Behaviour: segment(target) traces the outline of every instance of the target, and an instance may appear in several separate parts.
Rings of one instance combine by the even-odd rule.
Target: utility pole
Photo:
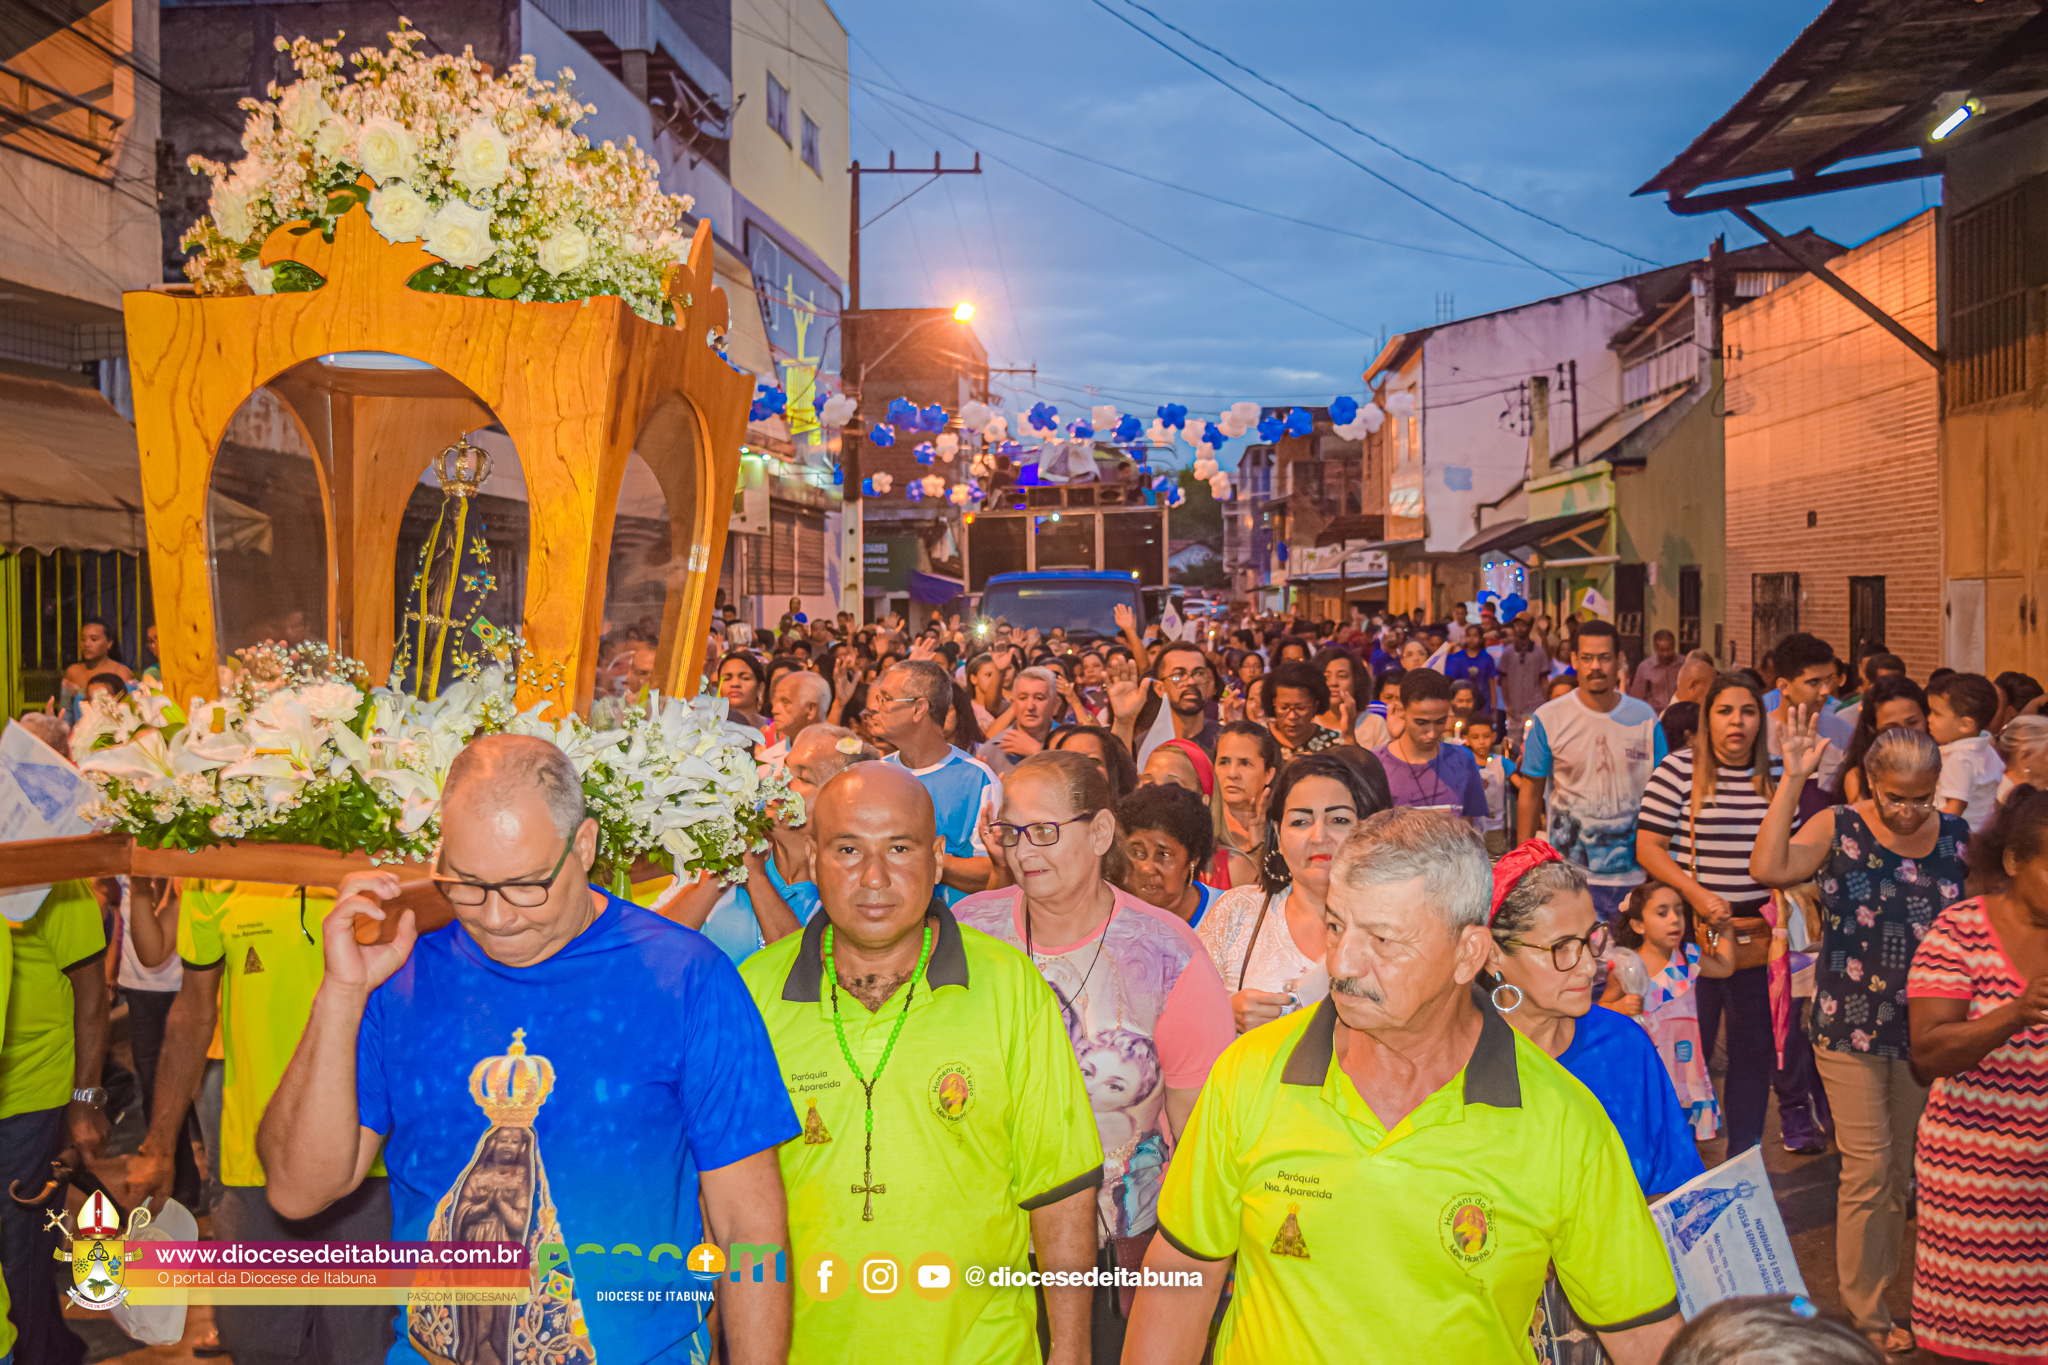
[[[1580,463],[1580,424],[1578,391],[1576,377],[1576,358],[1568,361],[1568,385],[1572,414],[1572,439],[1573,463],[1575,467]]]
[[[886,167],[863,167],[857,159],[850,163],[848,304],[842,315],[842,357],[856,362],[842,369],[842,387],[857,404],[853,427],[841,431],[842,558],[841,609],[852,612],[857,624],[864,619],[864,539],[862,523],[861,448],[867,423],[862,409],[865,365],[860,364],[861,323],[861,231],[943,175],[982,174],[978,150],[971,167],[945,167],[936,151],[931,168],[898,166],[892,150]],[[862,177],[868,175],[915,175],[932,177],[864,223],[862,219]],[[848,369],[855,380],[850,387],[845,382]]]

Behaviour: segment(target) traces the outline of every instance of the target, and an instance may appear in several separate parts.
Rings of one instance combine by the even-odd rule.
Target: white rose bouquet
[[[543,706],[517,711],[511,681],[495,666],[459,679],[431,703],[388,689],[361,690],[362,666],[312,645],[258,650],[217,703],[196,699],[180,710],[151,682],[123,699],[98,698],[73,733],[73,757],[99,790],[88,817],[151,848],[199,848],[230,840],[308,844],[390,861],[431,858],[439,837],[438,808],[448,768],[463,746],[477,734],[507,732],[542,737],[564,749],[581,776],[588,809],[600,828],[596,877],[623,894],[635,863],[645,860],[688,879],[705,872],[733,885],[745,879],[744,853],[763,847],[777,807],[802,820],[801,802],[780,773],[764,778],[751,754],[760,732],[731,722],[723,698],[660,699],[626,712],[620,728],[599,733],[574,714],[557,724],[541,718]]]
[[[424,56],[419,33],[402,20],[389,49],[366,48],[352,55],[354,79],[343,79],[338,40],[277,39],[302,76],[289,87],[270,86],[270,100],[245,100],[244,158],[231,166],[194,156],[190,167],[214,181],[209,209],[180,243],[194,252],[185,269],[202,294],[295,292],[318,288],[325,281],[296,261],[265,269],[256,261],[266,238],[279,227],[300,222],[330,238],[338,218],[362,203],[376,232],[393,242],[418,241],[442,262],[415,275],[411,287],[427,292],[558,302],[615,293],[651,321],[673,322],[663,279],[688,246],[677,225],[692,201],[661,192],[656,163],[638,146],[593,145],[574,127],[591,109],[570,97],[568,70],[558,83],[539,80],[531,57],[496,75],[470,54]]]

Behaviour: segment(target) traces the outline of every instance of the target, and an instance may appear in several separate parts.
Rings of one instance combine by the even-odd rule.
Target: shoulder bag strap
[[[1268,893],[1262,901],[1240,965],[1237,989],[1244,990],[1244,978],[1254,949],[1265,920],[1269,914],[1273,899],[1272,894]]]

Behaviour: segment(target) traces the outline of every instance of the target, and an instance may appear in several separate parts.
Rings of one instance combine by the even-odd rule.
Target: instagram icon
[[[884,1298],[894,1295],[899,1287],[899,1266],[895,1260],[884,1257],[870,1258],[862,1264],[860,1274],[860,1286],[863,1292],[872,1298]]]

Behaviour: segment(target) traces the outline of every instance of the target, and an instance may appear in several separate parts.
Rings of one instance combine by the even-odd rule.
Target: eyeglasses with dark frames
[[[556,878],[565,864],[574,843],[573,837],[567,841],[557,862],[544,879],[501,882],[486,882],[435,874],[430,878],[452,904],[466,908],[484,905],[494,891],[510,906],[524,909],[537,908],[545,904]]]
[[[1067,820],[1034,822],[1021,825],[1001,822],[991,822],[990,830],[997,844],[1006,848],[1015,846],[1024,838],[1028,838],[1030,844],[1040,847],[1048,847],[1058,843],[1062,826],[1093,819],[1098,812],[1091,811]]]
[[[1546,947],[1554,968],[1560,972],[1570,971],[1578,965],[1585,951],[1590,950],[1596,959],[1605,955],[1613,941],[1610,928],[1603,924],[1597,924],[1584,935],[1561,938]],[[1504,945],[1542,951],[1545,947],[1517,939],[1504,940]]]

